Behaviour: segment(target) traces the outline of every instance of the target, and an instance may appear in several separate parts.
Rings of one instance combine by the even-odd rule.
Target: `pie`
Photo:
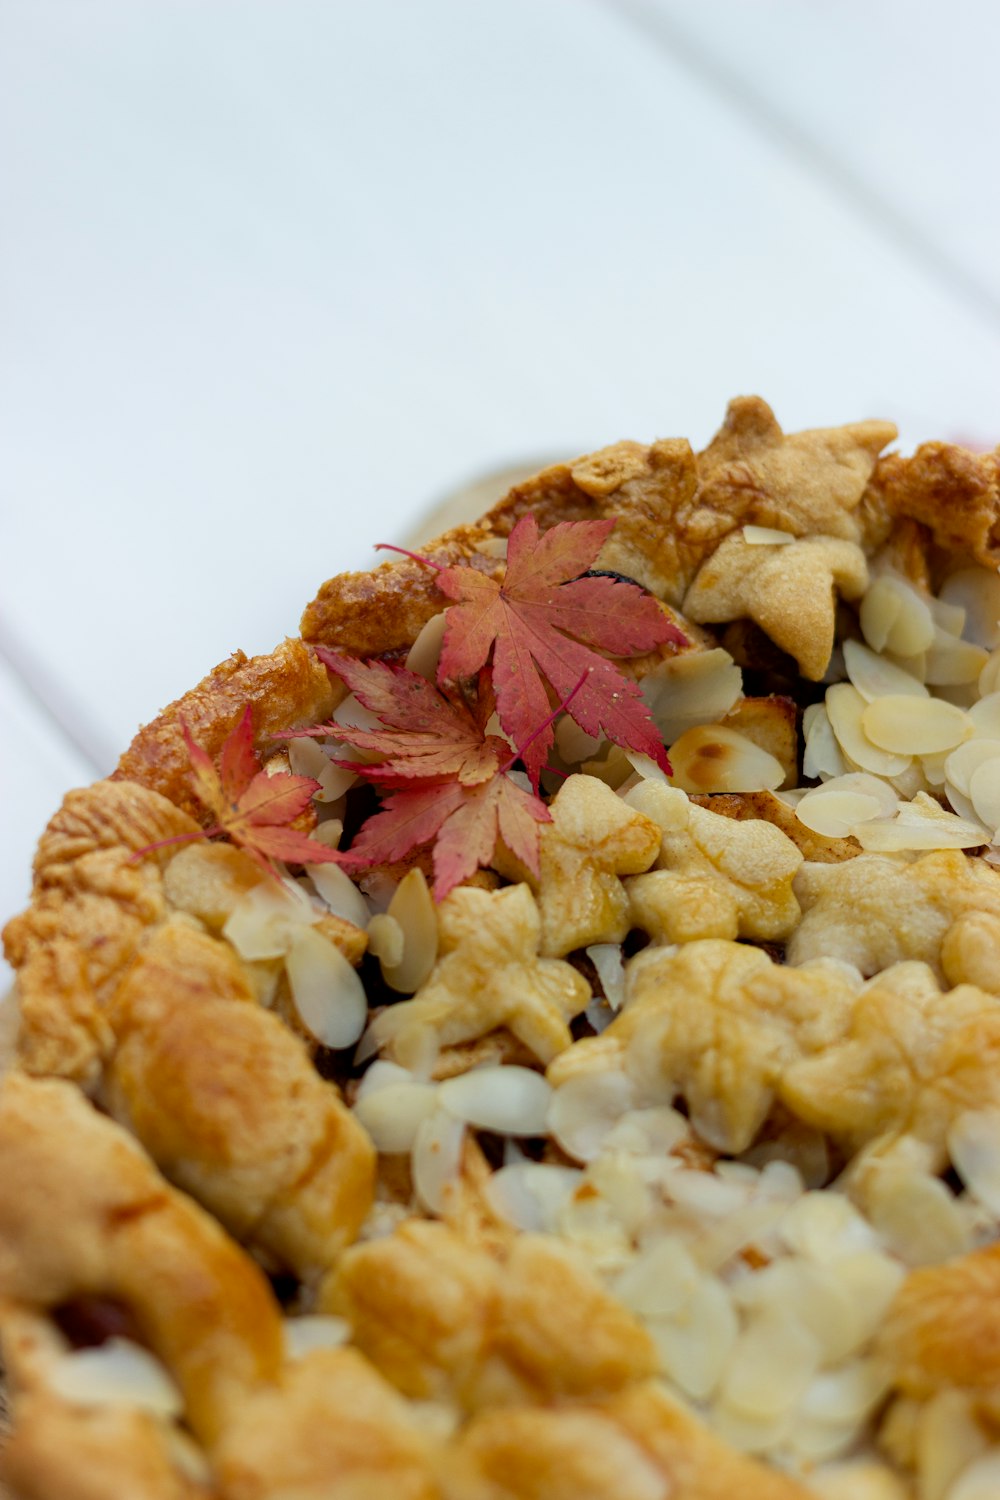
[[[704,452],[678,440],[618,444],[520,483],[486,516],[369,573],[333,577],[304,612],[301,634],[264,658],[232,657],[137,735],[110,779],[70,793],[39,841],[31,904],[4,932],[19,1014],[15,1059],[0,1090],[0,1332],[12,1414],[3,1481],[20,1500],[722,1500],[979,1500],[1000,1490],[1000,456],[929,442],[910,457],[886,452],[895,430],[881,421],[785,435],[763,400],[738,398]]]

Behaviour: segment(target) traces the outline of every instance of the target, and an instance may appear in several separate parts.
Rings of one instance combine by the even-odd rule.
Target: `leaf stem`
[[[586,682],[593,668],[587,668],[573,688],[547,717],[520,746],[516,747],[507,763],[499,768],[502,774],[508,771],[518,760],[523,758],[524,753],[527,749],[555,720],[560,714],[566,710],[569,704]]]
[[[210,828],[182,834],[149,844],[133,852],[130,858],[130,863],[137,861],[149,853],[173,845],[198,839],[207,839],[220,835],[226,831],[219,825]]]
[[[392,550],[436,571],[442,572],[447,570],[446,565],[434,561],[403,547],[387,543],[377,543],[373,550]]]

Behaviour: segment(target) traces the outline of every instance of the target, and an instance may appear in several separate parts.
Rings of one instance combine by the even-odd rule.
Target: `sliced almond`
[[[977,736],[961,745],[947,755],[944,765],[946,779],[950,787],[955,788],[966,797],[970,796],[970,778],[974,771],[985,762],[1000,757],[1000,739],[981,738]]]
[[[419,1124],[415,1136],[411,1162],[415,1192],[423,1206],[432,1213],[439,1214],[444,1210],[448,1198],[458,1187],[465,1132],[465,1124],[449,1112],[439,1107]]]
[[[969,777],[969,793],[976,815],[986,828],[994,832],[1000,827],[1000,760],[991,757],[975,768]]]
[[[745,525],[742,530],[743,539],[749,545],[785,545],[793,542],[797,539],[794,534],[774,528],[752,525]]]
[[[848,759],[863,770],[886,777],[899,774],[907,769],[912,759],[910,754],[893,753],[874,744],[863,728],[863,716],[868,708],[864,699],[851,683],[841,683],[828,688],[825,701],[826,710],[839,745]],[[924,700],[913,698],[907,701],[923,704]],[[888,701],[883,698],[873,701],[877,703]]]
[[[595,756],[603,741],[582,729],[565,713],[559,720],[555,729],[555,743],[559,754],[568,765],[578,764]]]
[[[969,567],[950,575],[939,592],[941,601],[963,608],[965,615],[964,626],[958,630],[967,639],[991,651],[1000,645],[1000,575],[995,568]]]
[[[332,862],[305,867],[316,890],[333,913],[361,928],[367,927],[369,919],[369,909],[364,897],[345,870]]]
[[[930,607],[914,587],[900,577],[886,573],[872,583],[862,599],[859,615],[862,630],[868,644],[876,651],[887,650],[899,656],[911,656],[928,649],[932,645],[934,637],[934,622]]]
[[[844,774],[846,765],[824,704],[813,704],[806,709],[803,722],[805,744],[803,760],[803,773],[806,777],[833,778]]]
[[[886,695],[908,694],[918,697],[928,697],[928,692],[923,683],[906,671],[856,640],[846,640],[843,645],[844,662],[850,681],[867,702]]]
[[[993,691],[973,705],[967,712],[973,724],[975,736],[985,738],[1000,739],[1000,691]]]
[[[885,853],[956,848],[975,848],[988,841],[988,835],[976,823],[938,808],[936,817],[914,803],[902,806],[895,819],[856,825],[854,835],[866,852]]]
[[[242,958],[252,961],[279,957],[286,953],[296,933],[320,920],[320,910],[311,903],[304,890],[291,880],[265,880],[248,891],[235,905],[223,928],[223,937],[234,946]]]
[[[422,870],[416,868],[409,871],[397,887],[387,909],[387,916],[395,922],[401,930],[403,941],[401,956],[394,962],[389,955],[381,961],[382,975],[388,985],[399,993],[412,994],[427,980],[436,962],[438,947],[438,928],[436,910]]]
[[[936,626],[954,636],[962,637],[965,633],[967,612],[964,605],[950,602],[944,598],[938,597],[929,601],[932,615]]]
[[[367,1017],[367,998],[358,974],[340,951],[320,933],[304,927],[295,933],[286,958],[286,970],[295,1008],[304,1026],[321,1044],[332,1049],[342,1049],[353,1045],[362,1035]]]
[[[368,949],[383,965],[398,966],[402,960],[404,949],[404,936],[402,928],[398,921],[387,913],[380,913],[372,917],[368,925]]]
[[[825,787],[821,787],[803,797],[795,809],[796,816],[807,828],[826,837],[835,838],[848,837],[855,825],[879,817],[881,813],[879,799],[863,793],[848,790],[830,791]]]
[[[642,678],[640,686],[657,728],[665,743],[670,743],[695,726],[718,721],[737,703],[742,694],[742,673],[729,653],[720,647],[707,651],[692,651],[664,660]]]
[[[439,1084],[438,1095],[441,1105],[456,1117],[477,1128],[511,1136],[533,1137],[547,1134],[547,1115],[554,1092],[541,1073],[515,1064],[477,1068]]]
[[[669,749],[675,784],[689,793],[732,792],[747,792],[765,789],[774,791],[785,780],[785,770],[777,759],[737,732],[719,725],[702,725],[687,731]]]
[[[357,774],[334,765],[321,745],[313,738],[299,736],[288,741],[288,753],[290,766],[293,774],[309,777],[319,782],[321,790],[313,795],[316,802],[329,803],[338,799],[357,781]]]
[[[436,680],[437,667],[441,652],[448,611],[441,611],[426,622],[418,634],[405,659],[406,668],[432,682]]]
[[[983,648],[963,640],[959,637],[937,628],[934,643],[926,654],[926,681],[932,685],[955,686],[977,682],[988,660],[988,654]]]
[[[966,712],[940,699],[920,699],[910,695],[894,694],[876,699],[864,709],[861,719],[862,730],[869,740],[883,750],[895,754],[917,755],[938,753],[954,748],[972,735],[974,726]]]
[[[433,1084],[412,1081],[393,1084],[360,1095],[354,1107],[354,1114],[370,1136],[377,1150],[384,1154],[401,1154],[412,1150],[419,1127],[437,1109],[437,1089]]]
[[[183,1416],[184,1402],[179,1390],[163,1365],[145,1348],[129,1340],[115,1337],[96,1347],[87,1347],[60,1356],[48,1369],[46,1382],[51,1391],[65,1401],[82,1406],[122,1405],[137,1408],[168,1420]]]
[[[1000,689],[1000,650],[994,650],[989,657],[980,674],[978,686],[980,697],[985,697]]]
[[[958,1116],[948,1133],[948,1148],[954,1168],[968,1189],[995,1214],[1000,1214],[1000,1112],[993,1110],[968,1111]]]

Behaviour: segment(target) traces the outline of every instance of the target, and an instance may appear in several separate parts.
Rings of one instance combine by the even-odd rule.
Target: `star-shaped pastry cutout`
[[[790,935],[801,913],[792,889],[793,879],[802,862],[802,854],[780,830],[760,819],[739,823],[691,803],[683,791],[648,780],[625,795],[629,805],[656,821],[663,833],[656,869],[626,881],[633,923],[660,943],[686,942],[699,938],[747,938],[760,941],[782,941]]]
[[[721,939],[690,942],[678,950],[647,949],[631,962],[627,977],[626,1010],[598,1038],[581,1041],[549,1068],[548,1078],[555,1087],[586,1070],[624,1069],[631,1078],[638,1102],[660,1104],[684,1096],[697,1134],[720,1151],[737,1154],[749,1147],[770,1111],[782,1073],[796,1060],[827,1048],[845,1032],[857,986],[843,967],[822,962],[798,969],[777,965],[762,950]]]
[[[905,1136],[925,1147],[929,1169],[938,1170],[947,1162],[947,1133],[953,1121],[964,1111],[989,1109],[1000,1103],[1000,1000],[968,984],[942,993],[931,969],[921,962],[895,964],[866,987],[855,1003],[846,1034],[818,1055],[793,1062],[786,1070],[780,1084],[781,1099],[798,1117],[841,1140],[854,1152],[876,1141],[889,1143]]]
[[[804,863],[795,879],[794,888],[804,914],[788,945],[787,958],[792,965],[827,954],[853,964],[869,977],[900,961],[914,958],[930,965],[938,978],[955,985],[969,982],[989,991],[1000,991],[1000,874],[980,860],[969,858],[960,851],[936,851],[903,866],[889,858],[865,854],[838,864]]]
[[[373,1022],[372,1037],[386,1055],[405,1066],[419,1065],[433,1048],[454,1046],[505,1026],[544,1063],[571,1044],[569,1020],[583,1010],[591,996],[590,986],[569,963],[539,955],[543,924],[531,890],[524,884],[493,891],[464,886],[454,890],[439,907],[439,958],[428,980],[412,999],[390,1006]]]
[[[819,534],[785,544],[750,544],[741,531],[730,534],[700,568],[684,599],[684,613],[698,624],[722,623],[745,618],[753,619],[778,647],[796,659],[805,678],[819,681],[828,666],[835,639],[835,618],[838,595],[851,600],[861,596],[868,584],[868,571],[864,554],[856,542]]]
[[[558,957],[591,944],[623,941],[631,927],[629,900],[621,877],[646,872],[658,854],[662,835],[658,824],[630,806],[598,778],[580,774],[568,777],[549,807],[553,822],[540,827],[540,870],[537,879],[506,854],[494,861],[496,868],[510,877],[528,881],[536,892],[541,918],[541,954]]]
[[[739,397],[730,402],[724,424],[698,459],[700,505],[734,515],[740,525],[749,523],[786,530],[800,537],[817,534],[856,541],[860,539],[858,509],[882,449],[897,436],[894,424],[870,420],[838,427],[784,434],[768,404],[758,397]]]

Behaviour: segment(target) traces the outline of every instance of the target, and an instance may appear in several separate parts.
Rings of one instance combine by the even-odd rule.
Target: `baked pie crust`
[[[536,874],[507,852],[431,910],[419,859],[366,877],[345,908],[315,871],[277,885],[234,844],[182,841],[204,825],[181,725],[214,758],[251,705],[257,751],[281,755],[280,732],[328,720],[346,695],[313,648],[399,661],[443,607],[431,570],[409,558],[330,580],[304,613],[302,636],[253,661],[236,654],[138,734],[111,778],[69,795],[39,841],[31,906],[4,931],[20,1017],[15,1060],[0,1093],[0,1326],[14,1428],[3,1455],[4,1482],[21,1500],[364,1500],[599,1500],[791,1500],[817,1493],[835,1500],[970,1500],[1000,1492],[1000,855],[1000,665],[1000,457],[929,443],[910,458],[883,453],[895,429],[878,421],[786,436],[763,400],[739,398],[703,453],[678,440],[618,444],[517,485],[489,514],[426,545],[426,558],[498,574],[515,523],[615,519],[598,564],[654,592],[689,640],[630,662],[672,752],[674,783],[610,747],[566,733]],[[366,976],[373,1011],[358,1056],[322,1045],[296,1005],[288,958],[305,927]]]

